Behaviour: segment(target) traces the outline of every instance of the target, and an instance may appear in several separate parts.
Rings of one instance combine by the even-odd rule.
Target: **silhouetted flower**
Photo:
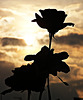
[[[32,22],[37,22],[38,25],[42,28],[44,28],[48,30],[48,32],[52,34],[52,36],[55,36],[53,35],[61,29],[65,28],[67,26],[74,26],[74,23],[64,23],[66,16],[67,18],[67,13],[66,15],[64,11],[58,11],[55,9],[46,9],[44,10],[39,10],[42,16],[43,17],[39,16],[36,12],[35,15],[36,19],[32,20]]]
[[[69,55],[67,54],[69,53],[65,52],[55,53],[54,55],[53,50],[52,48],[51,51],[48,47],[44,46],[44,48],[43,46],[40,52],[39,52],[35,55],[29,55],[25,56],[24,60],[28,61],[33,60],[34,60],[34,65],[36,63],[40,70],[40,71],[44,71],[45,73],[45,71],[49,74],[55,75],[56,76],[57,75],[57,71],[61,72],[59,71],[61,71],[65,73],[68,73],[70,70],[68,65],[64,62],[61,60],[67,59]]]
[[[55,9],[46,9],[44,10],[39,10],[42,16],[43,17],[39,16],[36,12],[35,15],[36,19],[32,20],[32,22],[37,22],[37,23],[40,27],[48,30],[49,34],[49,49],[51,46],[51,42],[53,36],[55,40],[56,38],[54,36],[55,33],[64,28],[67,26],[74,26],[74,23],[64,23],[66,16],[67,18],[67,13],[66,15],[64,11],[58,11]]]
[[[5,80],[5,84],[11,88],[1,93],[4,95],[7,93],[9,93],[13,91],[13,90],[18,91],[22,91],[27,90],[31,91],[40,92],[44,91],[46,79],[45,75],[43,74],[38,73],[35,67],[37,67],[33,64],[31,65],[27,64],[29,65],[22,65],[22,66],[18,68],[14,68],[16,69],[11,71],[14,73],[14,74],[6,79]]]
[[[36,18],[37,19],[32,20],[32,22],[37,22],[38,25],[42,28],[44,28],[48,30],[50,39],[49,45],[49,49],[47,46],[42,47],[40,51],[35,55],[27,55],[24,59],[24,60],[29,61],[34,60],[34,62],[30,65],[31,64],[23,65],[19,68],[15,68],[15,70],[12,70],[13,73],[14,74],[6,79],[5,80],[5,84],[10,87],[10,89],[3,91],[2,94],[4,95],[13,91],[13,90],[17,91],[21,91],[28,90],[28,100],[30,100],[30,95],[31,91],[40,92],[39,100],[41,100],[42,94],[43,90],[44,91],[46,80],[46,78],[48,78],[48,82],[49,83],[49,74],[52,74],[53,76],[57,76],[63,83],[68,86],[69,85],[65,82],[59,77],[57,75],[57,72],[61,72],[68,73],[70,70],[69,66],[64,62],[61,60],[67,59],[69,55],[68,54],[67,52],[53,53],[54,49],[51,49],[50,51],[51,45],[52,35],[54,38],[54,34],[60,30],[61,29],[65,28],[67,26],[74,26],[74,23],[64,23],[65,19],[67,16],[64,11],[58,11],[55,9],[46,9],[44,10],[39,10],[42,16],[41,18],[37,13],[35,14]],[[48,84],[48,88],[49,100],[51,100],[50,92]]]
[[[13,75],[9,77],[5,80],[5,84],[11,88],[7,90],[2,92],[3,95],[7,93],[9,93],[13,91],[13,90],[18,91],[22,91],[26,90],[31,91],[40,92],[40,100],[41,100],[41,96],[43,91],[44,91],[46,80],[47,77],[48,79],[48,75],[51,74],[55,76],[57,76],[57,72],[63,71],[61,72],[68,73],[70,71],[69,66],[64,62],[61,60],[67,59],[69,55],[68,54],[67,52],[55,53],[53,53],[54,49],[51,49],[51,50],[46,46],[45,46],[41,48],[41,52],[40,50],[36,55],[27,55],[24,59],[24,60],[29,61],[34,60],[34,62],[30,65],[31,64],[25,65],[20,66],[22,67],[15,68],[15,70],[13,70],[12,69]],[[65,82],[63,82],[61,78],[59,78],[65,85],[69,85]]]

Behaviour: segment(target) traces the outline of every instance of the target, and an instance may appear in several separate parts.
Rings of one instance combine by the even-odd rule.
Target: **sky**
[[[50,75],[50,84],[53,100],[55,100],[54,98],[58,97],[63,98],[60,100],[66,100],[68,98],[72,100],[74,100],[72,98],[76,96],[77,97],[83,98],[83,51],[82,53],[83,47],[83,0],[36,0],[0,0],[0,92],[9,87],[5,86],[4,80],[13,73],[10,71],[16,67],[19,67],[24,64],[31,63],[29,62],[24,61],[24,57],[29,54],[36,54],[39,50],[40,52],[41,48],[45,45],[48,46],[49,42],[49,38],[48,33],[46,29],[41,29],[36,23],[32,23],[31,20],[33,20],[35,17],[35,13],[38,13],[40,16],[39,10],[42,9],[48,9],[46,8],[61,10],[66,11],[64,12],[68,15],[65,21],[66,22],[72,22],[76,25],[73,27],[67,27],[61,30],[57,33],[56,32],[55,36],[57,40],[56,42],[53,38],[52,44],[52,48],[53,48],[56,50],[53,52],[58,53],[64,51],[68,52],[69,56],[70,57],[66,60],[65,61],[70,67],[70,72],[67,74],[62,73],[58,73],[58,74],[62,79],[70,84],[70,85],[68,88],[63,85],[57,77],[52,77],[54,76]],[[3,97],[3,100],[6,100],[6,98],[11,98],[11,100],[13,100],[12,97],[13,94],[15,95],[19,95],[19,93],[15,93],[11,93]],[[63,91],[68,94],[65,96],[63,93]],[[27,93],[23,92],[25,93],[20,95],[24,95]],[[45,92],[44,95],[45,96],[46,95]],[[46,98],[42,99],[44,100]]]

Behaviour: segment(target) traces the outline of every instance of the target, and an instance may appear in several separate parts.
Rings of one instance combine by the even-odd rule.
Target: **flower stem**
[[[2,100],[2,93],[1,95],[1,100]]]
[[[39,96],[39,100],[41,100],[43,91],[41,91]]]
[[[30,98],[31,90],[28,90],[28,100],[30,100]]]
[[[52,34],[50,34],[49,37],[49,50],[51,48],[51,44],[52,38]]]
[[[49,100],[51,100],[51,96],[49,84],[49,75],[47,79],[47,84],[48,92],[48,96]]]
[[[48,74],[47,82],[48,94],[48,96],[49,100],[51,100],[51,96],[49,84],[49,76]],[[49,50],[51,47],[52,35],[51,33],[49,36]]]

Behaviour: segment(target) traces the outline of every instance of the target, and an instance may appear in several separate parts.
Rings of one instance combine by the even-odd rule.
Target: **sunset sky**
[[[53,52],[58,53],[64,51],[68,52],[69,56],[70,57],[66,60],[65,61],[70,67],[71,71],[67,74],[59,73],[59,75],[62,79],[70,84],[71,85],[67,88],[61,83],[57,77],[50,76],[50,85],[53,86],[53,84],[55,89],[54,91],[52,87],[53,98],[54,96],[54,92],[57,97],[57,99],[59,94],[61,98],[64,98],[60,100],[68,100],[67,98],[78,96],[81,98],[83,98],[83,0],[0,0],[0,92],[1,92],[9,87],[5,86],[4,80],[13,73],[10,71],[16,67],[20,67],[21,65],[29,63],[29,62],[24,61],[24,57],[29,54],[35,54],[39,51],[40,51],[43,46],[46,45],[48,46],[49,42],[49,38],[48,33],[46,29],[41,29],[36,23],[32,23],[31,20],[35,18],[35,13],[38,13],[40,16],[39,10],[42,9],[53,8],[51,9],[63,10],[68,15],[65,21],[66,22],[72,22],[76,25],[73,27],[67,27],[59,31],[55,36],[57,39],[57,41],[53,40],[52,43],[52,48],[54,48],[56,50]],[[9,94],[5,96],[4,95],[3,100],[7,100],[6,97],[8,98],[9,97],[10,99],[10,95]],[[66,95],[66,97],[64,97],[65,95],[61,92],[64,91],[64,93],[67,93],[67,91],[69,95]],[[58,93],[56,91],[57,89]],[[55,100],[54,97],[53,100]]]

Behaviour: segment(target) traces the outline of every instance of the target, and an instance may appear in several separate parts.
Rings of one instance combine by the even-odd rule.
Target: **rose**
[[[64,11],[58,11],[55,9],[46,9],[44,10],[39,10],[42,16],[43,17],[40,16],[36,13],[35,12],[36,19],[32,20],[32,22],[37,22],[38,25],[42,28],[44,28],[48,30],[48,32],[52,34],[52,36],[55,36],[53,35],[61,29],[65,28],[67,26],[74,26],[74,23],[64,23],[66,16],[67,18],[67,13],[66,15]]]

